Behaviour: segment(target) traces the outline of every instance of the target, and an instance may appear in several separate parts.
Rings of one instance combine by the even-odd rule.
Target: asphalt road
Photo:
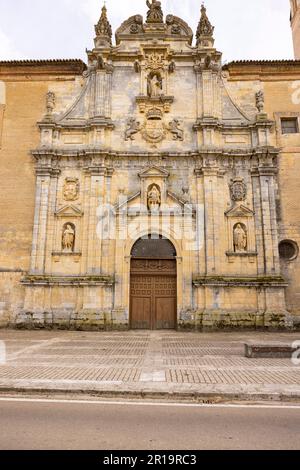
[[[33,400],[27,401],[12,401],[0,398],[0,450],[26,449],[31,450],[45,449],[50,450],[64,449],[69,450],[81,449],[94,450],[131,450],[135,449],[156,450],[249,449],[300,449],[300,407],[291,405],[283,408],[278,407],[272,408],[265,406],[259,407],[239,406],[195,406],[159,404],[90,402],[80,401],[76,402],[42,401]]]

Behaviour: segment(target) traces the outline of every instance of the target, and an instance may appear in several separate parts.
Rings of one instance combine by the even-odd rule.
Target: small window
[[[295,241],[289,240],[284,240],[280,242],[279,247],[279,251],[280,257],[282,260],[289,261],[296,259],[299,253],[299,249],[297,244]]]
[[[281,124],[282,134],[294,134],[299,132],[298,123],[298,119],[296,118],[282,118],[281,120]]]

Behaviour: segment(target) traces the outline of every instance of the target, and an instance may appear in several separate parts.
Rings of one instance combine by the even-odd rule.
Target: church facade
[[[106,6],[96,26],[95,46],[88,54],[88,66],[79,60],[0,62],[0,325],[24,328],[116,329],[163,329],[296,328],[300,323],[300,215],[298,199],[300,195],[300,61],[242,61],[222,65],[222,55],[214,46],[214,29],[202,5],[195,43],[193,32],[185,21],[173,15],[164,15],[161,2],[147,0],[147,18],[137,15],[125,21],[116,32],[114,46]]]

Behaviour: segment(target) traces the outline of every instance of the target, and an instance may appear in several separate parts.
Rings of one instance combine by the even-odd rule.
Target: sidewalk
[[[244,357],[244,342],[249,340],[291,342],[300,339],[300,333],[209,333],[147,332],[124,332],[120,333],[24,331],[0,330],[0,340],[5,342],[7,353],[7,359],[5,364],[0,365],[0,392],[10,392],[65,393],[70,392],[112,397],[132,397],[180,399],[214,402],[244,400],[300,401],[300,366],[293,365],[290,359],[248,359]]]

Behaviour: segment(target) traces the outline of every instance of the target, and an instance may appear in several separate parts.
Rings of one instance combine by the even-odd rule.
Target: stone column
[[[111,240],[111,229],[114,222],[112,219],[111,193],[111,185],[112,181],[113,169],[108,169],[106,175],[106,187],[104,203],[106,207],[107,218],[102,226],[102,270],[103,274],[110,274],[112,270],[111,266],[113,259],[114,252],[113,247],[114,240]]]
[[[100,210],[103,205],[104,197],[105,167],[96,168],[91,167],[90,170],[91,177],[90,178],[90,184],[89,213],[86,230],[87,230],[87,274],[101,274],[101,269],[102,259],[101,254],[102,234],[100,228],[99,220]]]
[[[36,172],[36,191],[35,208],[32,247],[31,264],[31,274],[43,274],[45,271],[46,239],[47,235],[47,223],[48,217],[49,199],[51,176],[51,168],[38,168]]]
[[[274,190],[274,175],[276,174],[277,170],[273,168],[259,168],[259,175],[261,194],[261,203],[262,223],[265,259],[265,274],[270,275],[280,275],[280,267],[278,249],[278,241],[276,209],[276,200]]]
[[[95,117],[110,118],[111,116],[111,98],[112,76],[112,70],[100,70],[96,73],[95,96]]]
[[[53,170],[52,172],[50,184],[49,207],[48,216],[47,233],[46,256],[46,265],[45,272],[49,274],[52,270],[52,252],[54,247],[55,225],[56,227],[55,220],[55,216],[57,200],[57,195],[58,179],[60,174],[60,170]]]
[[[206,274],[209,276],[218,274],[218,266],[220,262],[220,255],[219,250],[220,242],[219,231],[220,223],[218,193],[218,168],[203,168],[203,175],[205,207],[205,228],[206,258]]]
[[[196,176],[197,198],[197,207],[196,211],[197,223],[197,239],[198,261],[198,274],[205,275],[206,271],[206,257],[205,234],[205,212],[204,189],[204,178],[202,169],[196,169],[195,172]]]
[[[214,116],[214,99],[213,80],[212,71],[208,70],[202,72],[202,91],[203,113],[203,118],[210,118]]]
[[[256,243],[256,247],[258,255],[257,257],[258,271],[258,275],[264,275],[266,271],[265,246],[264,240],[263,223],[263,217],[261,205],[261,199],[260,176],[258,170],[254,169],[252,172],[253,201],[255,217],[255,221]]]

